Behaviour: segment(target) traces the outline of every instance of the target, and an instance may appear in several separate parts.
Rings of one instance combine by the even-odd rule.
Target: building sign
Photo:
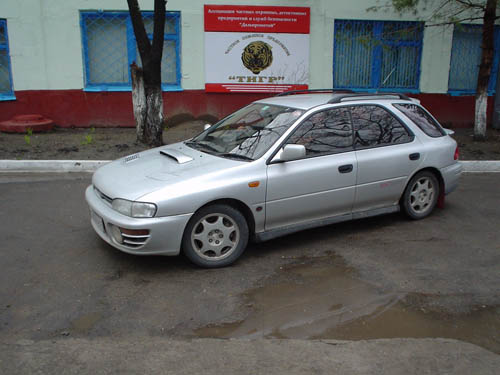
[[[305,7],[247,6],[225,5],[204,5],[205,45],[205,88],[207,92],[281,92],[293,89],[307,89],[309,77],[309,51],[310,9]]]

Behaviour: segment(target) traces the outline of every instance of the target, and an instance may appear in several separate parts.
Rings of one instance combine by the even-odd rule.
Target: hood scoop
[[[160,151],[160,154],[164,155],[173,159],[179,164],[183,164],[189,162],[193,160],[193,158],[181,152],[175,150],[169,149],[165,150]]]

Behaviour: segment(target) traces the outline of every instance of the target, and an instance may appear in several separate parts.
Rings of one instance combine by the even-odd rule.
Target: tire
[[[228,266],[236,261],[244,251],[248,242],[249,232],[246,220],[242,214],[237,210],[229,206],[217,204],[201,208],[200,210],[195,213],[188,223],[184,232],[182,242],[183,251],[190,261],[199,266],[205,268],[215,268]]]
[[[418,173],[411,179],[406,188],[402,198],[401,207],[403,212],[410,218],[414,220],[422,219],[428,216],[433,210],[436,205],[440,191],[438,180],[432,172],[428,171],[423,171]]]

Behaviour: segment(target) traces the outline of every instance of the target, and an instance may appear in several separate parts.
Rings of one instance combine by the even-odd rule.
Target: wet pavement
[[[0,237],[3,243],[0,255],[0,337],[1,341],[26,340],[36,343],[48,340],[129,340],[134,337],[190,339],[199,338],[292,339],[322,339],[357,340],[387,338],[450,338],[472,343],[494,353],[500,353],[500,209],[500,174],[465,174],[458,191],[448,197],[446,208],[421,221],[412,222],[396,214],[356,221],[310,230],[259,244],[251,244],[241,260],[231,267],[217,270],[199,270],[182,257],[136,257],[115,250],[99,239],[91,229],[83,193],[90,180],[87,174],[37,175],[11,175],[0,175]]]
[[[239,322],[204,327],[194,331],[197,337],[237,338],[311,339],[360,340],[388,338],[448,338],[466,341],[480,346],[500,354],[500,307],[478,306],[468,313],[456,314],[428,311],[423,307],[419,307],[413,302],[420,296],[386,291],[356,278],[356,272],[338,261],[327,265],[332,260],[319,258],[313,263],[289,266],[284,270],[294,276],[292,281],[263,286],[245,293],[245,300],[254,310],[247,318]]]

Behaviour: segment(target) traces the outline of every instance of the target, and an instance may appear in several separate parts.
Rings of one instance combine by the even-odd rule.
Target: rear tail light
[[[459,158],[459,149],[458,144],[455,150],[454,156],[454,160],[458,160]]]

